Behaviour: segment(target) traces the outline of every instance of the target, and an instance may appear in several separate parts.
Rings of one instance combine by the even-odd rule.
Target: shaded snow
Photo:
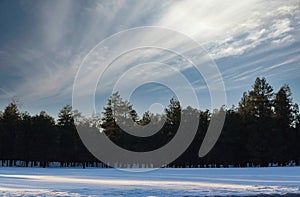
[[[138,173],[121,171],[114,169],[73,169],[59,168],[55,169],[29,168],[0,168],[0,196],[38,196],[108,196],[121,196],[170,196],[235,195],[273,194],[300,193],[300,167],[283,167],[281,168],[252,168],[188,169],[161,169],[148,172],[142,172]]]

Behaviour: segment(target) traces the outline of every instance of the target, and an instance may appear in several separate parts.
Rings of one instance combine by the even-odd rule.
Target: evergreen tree
[[[149,124],[151,121],[151,117],[154,115],[152,114],[148,111],[144,113],[141,119],[138,123],[143,126]]]
[[[240,102],[238,111],[243,117],[243,123],[247,133],[245,136],[248,138],[247,147],[248,152],[251,153],[251,160],[258,164],[267,165],[267,161],[266,156],[269,155],[272,150],[268,145],[272,135],[272,114],[273,116],[272,106],[273,88],[267,83],[265,78],[257,78],[254,83],[253,88],[248,94],[244,94]]]
[[[104,108],[101,127],[109,138],[115,142],[120,141],[124,137],[125,133],[121,128],[128,129],[132,128],[137,121],[138,116],[136,112],[128,101],[122,99],[118,92],[115,92],[108,100],[107,107]]]
[[[264,120],[270,118],[272,115],[272,99],[274,94],[273,92],[273,88],[267,83],[265,78],[259,79],[261,78],[257,78],[253,86],[253,90],[249,92],[249,100],[251,108],[253,114],[256,118],[260,118],[260,120]]]
[[[76,128],[84,129],[93,136],[106,134],[114,143],[126,149],[141,152],[154,150],[163,146],[175,136],[181,121],[186,124],[183,128],[186,133],[190,132],[189,126],[194,122],[190,121],[195,117],[199,118],[199,126],[195,137],[188,149],[177,159],[171,164],[185,166],[209,164],[244,166],[253,163],[265,166],[272,162],[278,162],[283,165],[293,161],[300,163],[300,116],[298,106],[292,102],[291,91],[288,85],[284,85],[273,95],[273,88],[263,79],[257,78],[251,90],[243,94],[238,107],[227,110],[225,122],[221,135],[217,143],[209,154],[203,158],[198,158],[198,152],[210,122],[211,116],[210,110],[202,111],[189,107],[182,109],[179,101],[173,98],[165,110],[165,114],[155,115],[146,111],[139,120],[137,113],[129,102],[121,98],[118,93],[114,93],[109,99],[103,113],[102,119],[94,113],[91,118],[83,117],[80,112],[68,105],[60,110],[57,123],[45,111],[33,116],[26,112],[22,113],[18,109],[16,102],[10,103],[0,114],[0,158],[2,165],[16,166],[18,160],[25,162],[17,165],[29,166],[29,163],[45,167],[52,161],[59,161],[64,166],[75,166],[78,161],[85,166],[87,162],[97,162],[96,158],[90,154],[81,141]],[[134,126],[146,126],[151,123],[151,128],[159,131],[150,137],[137,137],[126,132],[128,128],[134,128]],[[100,126],[104,133],[99,133]]]
[[[32,160],[31,149],[30,149],[33,142],[32,141],[32,132],[33,124],[31,115],[27,112],[21,114],[22,119],[22,123],[21,125],[23,133],[23,144],[22,149],[23,159],[21,159],[25,161],[25,166],[28,167],[29,161]]]
[[[284,130],[285,129],[289,128],[292,124],[293,120],[293,106],[291,96],[291,91],[288,85],[285,85],[280,88],[280,90],[275,94],[274,103],[274,110],[275,114],[274,115],[279,127]]]
[[[74,127],[74,121],[72,109],[72,106],[68,105],[67,105],[61,109],[58,115],[58,126],[67,127]]]
[[[56,151],[58,136],[55,135],[56,131],[55,130],[55,122],[53,118],[44,111],[43,111],[39,113],[41,114],[35,115],[37,116],[32,117],[32,127],[30,131],[30,155],[32,160],[35,161],[40,161],[42,167],[46,167],[48,162],[57,160]]]
[[[291,93],[290,89],[288,85],[283,85],[275,95],[273,103],[274,103],[274,115],[273,128],[272,137],[270,140],[269,146],[272,147],[272,152],[270,155],[273,161],[277,161],[282,162],[291,159],[291,154],[289,153],[290,145],[286,144],[284,144],[285,141],[291,137],[291,131],[290,127],[293,121],[293,116],[292,112],[293,108],[292,104]]]
[[[180,103],[177,99],[173,98],[170,101],[168,108],[165,109],[166,115],[167,116],[166,123],[165,133],[168,140],[172,138],[175,135],[180,123],[181,119],[181,107]]]
[[[165,111],[167,115],[167,122],[171,125],[178,125],[180,123],[181,115],[181,107],[180,103],[177,99],[173,98],[170,101],[168,108],[165,109]]]
[[[73,116],[72,108],[69,104],[60,110],[58,117],[58,128],[60,133],[59,144],[60,161],[64,164],[69,165],[72,160],[72,159],[76,158],[78,149],[77,144],[76,142],[79,137],[76,129]]]
[[[17,105],[15,101],[14,101],[8,105],[5,109],[2,117],[3,133],[3,137],[1,142],[3,151],[3,158],[9,160],[9,166],[13,166],[13,160],[15,160],[17,155],[19,155],[15,152],[16,146],[16,141],[20,139],[20,133],[21,117]]]
[[[116,139],[117,137],[118,131],[117,131],[118,129],[115,118],[115,112],[113,108],[112,97],[109,99],[108,100],[107,107],[104,108],[104,112],[103,113],[101,127],[107,136],[111,139]]]

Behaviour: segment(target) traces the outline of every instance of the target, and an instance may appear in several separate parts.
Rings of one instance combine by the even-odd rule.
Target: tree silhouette
[[[209,110],[203,111],[189,107],[183,108],[178,100],[172,98],[163,114],[153,114],[149,111],[144,113],[140,118],[130,102],[123,99],[118,92],[111,95],[103,112],[102,119],[95,113],[89,118],[83,117],[78,110],[73,110],[69,104],[59,111],[57,122],[49,115],[44,110],[33,116],[26,112],[20,112],[15,101],[11,102],[0,114],[0,158],[2,166],[33,166],[48,167],[51,162],[59,162],[61,167],[84,166],[97,166],[100,162],[84,146],[77,132],[77,127],[93,134],[100,132],[121,147],[131,151],[141,152],[155,150],[165,145],[174,137],[181,122],[185,123],[184,131],[188,135],[190,131],[189,125],[193,125],[192,118],[197,117],[199,121],[198,129],[194,139],[186,151],[173,162],[170,166],[204,166],[210,164],[222,165],[249,166],[255,165],[266,166],[270,163],[277,163],[281,165],[286,165],[292,161],[300,163],[300,117],[298,105],[293,103],[291,90],[288,85],[283,85],[275,94],[272,87],[267,82],[265,78],[257,78],[251,90],[244,92],[238,106],[227,110],[223,129],[221,135],[213,149],[203,158],[198,158],[198,152],[208,128],[212,114]],[[156,133],[147,137],[139,137],[129,134],[126,129],[132,129],[136,126],[146,126],[152,124],[151,129],[156,129]],[[141,129],[140,133],[146,131]]]

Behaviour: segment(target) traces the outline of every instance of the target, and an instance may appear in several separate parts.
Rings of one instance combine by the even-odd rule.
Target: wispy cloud
[[[271,70],[282,66],[287,65],[294,62],[298,62],[294,60],[296,59],[290,59],[288,60],[287,60],[283,62],[276,64],[274,64],[264,69],[263,72],[267,72]]]
[[[25,28],[20,36],[10,40],[0,36],[0,59],[1,71],[7,75],[7,83],[2,85],[4,89],[13,89],[14,94],[30,105],[38,103],[57,103],[70,102],[75,75],[85,55],[98,43],[109,36],[125,29],[142,26],[162,26],[182,32],[201,44],[217,62],[228,90],[243,86],[248,86],[253,77],[269,74],[287,73],[283,69],[289,70],[293,68],[299,71],[299,67],[295,66],[299,59],[294,57],[299,54],[300,30],[300,0],[274,1],[265,1],[255,0],[251,1],[223,0],[216,0],[203,2],[190,0],[184,1],[175,1],[169,0],[162,2],[157,0],[132,2],[124,0],[108,1],[75,1],[67,0],[62,2],[48,0],[34,4],[28,1],[22,3],[24,11],[24,20],[31,21],[31,25]],[[102,91],[104,92],[129,68],[134,64],[152,61],[162,62],[170,65],[184,73],[192,66],[171,54],[157,50],[148,50],[144,49],[123,55],[108,71]],[[173,79],[174,75],[166,70],[154,70],[148,65],[132,75],[130,79],[131,83],[121,84],[124,88],[132,86],[136,78],[145,77],[143,73],[153,73],[147,77],[157,80],[168,78]],[[157,34],[146,33],[139,37],[129,38],[141,43],[151,40],[158,42],[169,42],[170,48],[182,47],[191,50],[187,44],[170,36],[158,38]],[[199,92],[207,90],[203,80],[186,73],[194,88]],[[81,85],[85,87],[89,84],[90,78],[97,77],[102,68],[90,70],[87,69]],[[103,54],[99,53],[90,64],[95,65],[102,60]],[[120,43],[111,43],[119,47],[132,44],[125,41]],[[87,95],[87,90],[83,88],[82,96]],[[15,24],[19,21],[10,21]],[[212,75],[211,80],[216,77]]]
[[[294,29],[293,25],[294,21],[294,17],[300,15],[300,6],[294,5],[288,7],[283,4],[273,11],[268,10],[274,9],[271,4],[271,8],[267,8],[267,5],[264,5],[265,9],[260,12],[266,12],[266,14],[258,13],[254,14],[253,18],[245,19],[246,21],[236,25],[236,26],[232,32],[227,34],[227,38],[219,40],[213,42],[209,42],[204,45],[213,56],[214,58],[218,58],[230,56],[235,55],[241,55],[254,49],[260,45],[264,44],[268,44],[270,48],[274,48],[293,43],[295,39],[292,33]]]

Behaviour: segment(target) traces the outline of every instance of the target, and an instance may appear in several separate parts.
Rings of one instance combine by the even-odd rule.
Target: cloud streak
[[[241,90],[243,83],[247,88],[254,77],[268,75],[272,77],[280,75],[287,77],[287,71],[294,70],[293,79],[299,72],[299,58],[295,57],[299,53],[300,33],[300,0],[274,1],[255,1],[217,0],[205,2],[188,0],[184,1],[175,1],[169,0],[162,2],[157,0],[132,2],[124,0],[108,1],[88,1],[84,2],[67,0],[62,2],[45,0],[34,4],[30,1],[23,2],[20,6],[24,12],[24,17],[10,21],[13,25],[27,21],[32,21],[20,36],[9,40],[5,37],[0,37],[0,50],[1,72],[6,74],[3,85],[3,89],[12,89],[15,95],[26,103],[29,108],[33,105],[67,103],[71,102],[72,87],[77,70],[86,54],[98,43],[109,36],[122,30],[135,27],[152,25],[167,27],[186,34],[201,44],[216,61],[219,67],[228,90]],[[138,52],[132,53],[111,69],[108,79],[112,79],[119,76],[123,69],[134,63],[152,61],[166,62],[186,73],[189,66],[166,53],[145,50]],[[157,72],[148,67],[138,72],[135,77],[140,77],[145,72],[154,72],[153,79],[173,77],[173,75],[163,71]],[[191,82],[199,94],[207,91],[204,81],[198,78],[193,78],[192,74],[188,74]],[[174,48],[185,44],[168,37],[162,37],[161,39],[172,44]],[[155,35],[145,33],[143,37],[135,38],[138,43],[144,40],[157,39]],[[99,70],[87,71],[85,80],[87,84],[90,77],[97,76]],[[111,43],[120,46],[128,44],[125,39],[123,43]],[[111,81],[107,80],[106,86],[111,85]],[[101,60],[101,53],[95,63]],[[1,97],[6,93],[2,91]],[[87,92],[83,91],[82,96]],[[157,42],[162,42],[158,38]]]

